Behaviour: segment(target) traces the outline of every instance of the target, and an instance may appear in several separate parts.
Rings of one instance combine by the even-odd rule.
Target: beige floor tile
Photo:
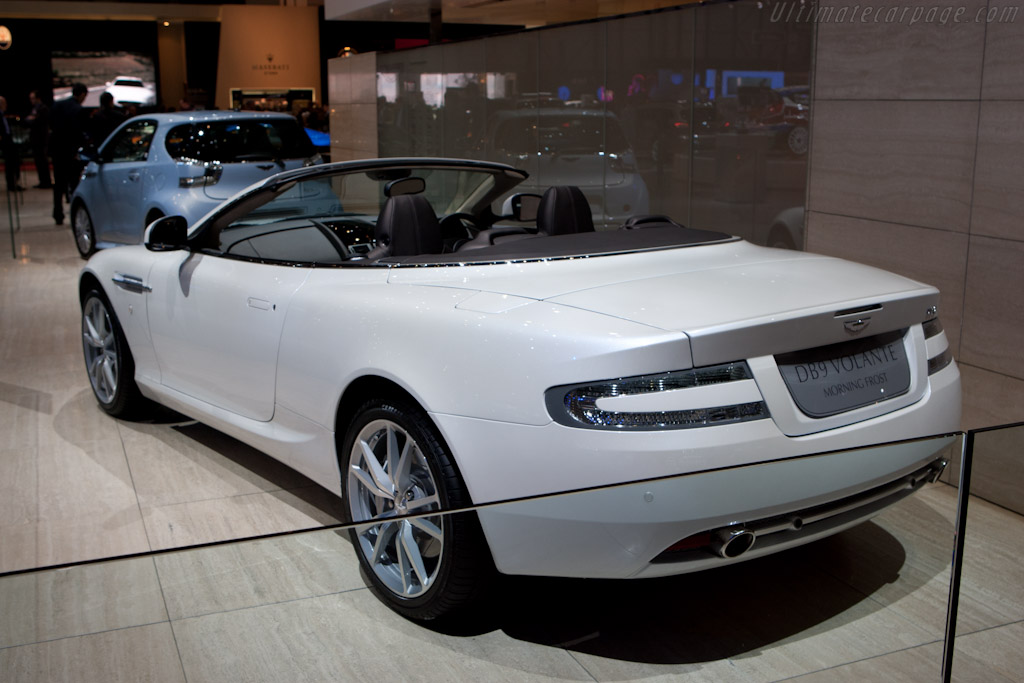
[[[176,683],[185,681],[170,625],[164,623],[107,632],[0,650],[0,679],[8,683],[63,683]]]
[[[792,551],[796,557],[806,556],[821,569],[924,630],[933,638],[941,638],[945,628],[953,539],[956,491],[945,484],[937,484],[907,498],[869,522],[808,547]],[[992,615],[964,601],[964,619],[977,629],[988,623]]]
[[[1024,623],[1018,622],[1014,624],[995,628],[976,633],[958,636],[955,642],[953,666],[956,680],[967,680],[959,675],[960,661],[965,657],[971,660],[984,662],[995,672],[1009,680],[1024,681],[1024,650],[1021,646],[1024,641]]]
[[[26,447],[0,450],[0,529],[9,526],[18,525],[36,521],[38,517],[37,492],[37,458],[34,448]]]
[[[79,519],[90,516],[104,516],[130,509],[137,509],[138,505],[121,442],[115,439],[71,442],[59,440],[51,447],[41,446],[37,454],[39,473],[38,489],[39,503],[39,519],[45,520]]]
[[[142,517],[137,508],[127,508],[103,514],[53,520],[44,520],[37,523],[37,554],[34,567],[44,567],[87,560],[108,558],[145,552],[150,550]]]
[[[0,524],[0,573],[32,568],[37,566],[37,540],[38,526],[35,522],[11,525]]]
[[[150,547],[120,440],[81,441],[75,444],[57,438],[51,447],[41,446],[39,452],[37,567],[148,551]]]
[[[188,680],[193,683],[239,680],[280,681],[290,683],[305,681],[481,681],[592,680],[570,654],[561,649],[535,647],[496,631],[474,636],[451,636],[431,631],[395,615],[364,590],[176,621],[173,625]]]
[[[157,556],[155,561],[171,619],[177,619],[365,588],[353,549],[345,532],[325,530],[256,541],[232,544]]]
[[[316,485],[301,489],[242,495],[144,509],[143,514],[148,535],[153,549],[177,547],[297,530],[311,529],[340,522],[340,512],[329,512],[338,509],[339,503],[335,496]]]
[[[942,655],[942,643],[908,649],[838,667],[816,672],[793,679],[802,683],[863,683],[867,681],[885,681],[889,683],[917,683],[940,680]],[[984,662],[973,658],[963,657],[953,663],[954,680],[966,683],[1009,683],[1017,679],[1003,677]]]
[[[973,497],[969,503],[962,578],[959,630],[977,630],[977,626],[964,620],[965,605],[981,605],[991,616],[982,626],[993,626],[1024,620],[1024,565],[1020,562],[1024,554],[1024,523],[1021,516]]]
[[[152,558],[139,558],[0,578],[0,648],[15,646],[166,621],[167,615]]]
[[[308,486],[311,482],[270,457],[202,424],[190,423],[176,425],[121,422],[119,426],[141,505],[146,508],[223,498],[261,492]]]
[[[38,445],[44,422],[49,421],[47,414],[39,411],[34,406],[18,404],[11,402],[0,403],[0,434],[3,434],[3,444],[5,449],[23,450],[27,449],[34,450]]]
[[[57,438],[73,444],[96,441],[121,441],[117,426],[118,422],[102,411],[97,403],[87,382],[83,382],[83,387],[61,401],[59,396],[56,410],[52,418],[52,434]],[[45,445],[49,440],[45,432],[40,442]]]

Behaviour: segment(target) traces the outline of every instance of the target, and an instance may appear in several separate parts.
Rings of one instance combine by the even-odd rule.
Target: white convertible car
[[[473,601],[494,571],[512,574],[634,578],[676,574],[732,563],[808,542],[861,522],[938,475],[945,463],[939,452],[951,439],[914,440],[959,429],[961,380],[937,316],[937,289],[890,273],[830,257],[758,247],[725,234],[684,228],[661,216],[638,216],[616,230],[595,231],[585,198],[575,187],[550,187],[542,197],[514,193],[527,174],[506,165],[447,159],[385,159],[331,164],[283,172],[245,190],[187,230],[181,217],[163,217],[147,227],[144,243],[94,254],[80,276],[85,363],[97,400],[110,415],[126,417],[157,401],[259,448],[342,496],[350,520],[365,523],[351,534],[372,589],[397,612],[423,620],[453,613]],[[591,488],[575,497],[499,502]],[[649,479],[641,488],[601,488]],[[439,513],[482,505],[468,515]]]

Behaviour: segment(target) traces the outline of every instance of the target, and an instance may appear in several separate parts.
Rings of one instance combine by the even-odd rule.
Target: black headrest
[[[551,235],[591,232],[595,230],[589,204],[580,189],[574,186],[552,186],[544,193],[538,209],[537,224],[539,232]]]
[[[426,198],[419,194],[390,196],[382,209],[375,228],[375,237],[379,246],[386,245],[386,256],[412,256],[424,254],[438,254],[442,253],[443,243],[439,223],[435,213]]]

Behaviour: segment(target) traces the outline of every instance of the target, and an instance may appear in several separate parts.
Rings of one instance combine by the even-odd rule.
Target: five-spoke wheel
[[[393,609],[407,617],[425,620],[449,616],[464,609],[480,593],[495,570],[474,512],[446,514],[450,510],[466,507],[471,503],[450,453],[426,414],[415,405],[403,400],[372,400],[363,405],[349,425],[339,457],[348,521],[360,523],[349,531],[362,568],[374,593]]]

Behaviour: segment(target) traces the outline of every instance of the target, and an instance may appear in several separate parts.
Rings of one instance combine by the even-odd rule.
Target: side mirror
[[[146,229],[144,235],[144,246],[151,251],[172,251],[182,249],[187,246],[187,220],[181,216],[166,216],[153,221]]]
[[[102,163],[102,161],[95,146],[93,145],[87,145],[87,146],[80,148],[77,155],[80,160],[86,162]]]
[[[511,218],[514,220],[524,222],[531,222],[536,221],[542,196],[535,194],[522,193],[513,195],[506,199],[501,210],[502,217]]]

